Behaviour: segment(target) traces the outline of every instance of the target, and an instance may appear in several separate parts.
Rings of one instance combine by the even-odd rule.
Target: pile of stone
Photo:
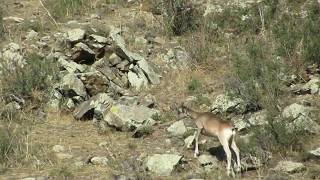
[[[133,88],[137,90],[160,83],[160,77],[146,59],[141,55],[131,52],[126,48],[125,41],[121,35],[121,30],[111,27],[110,33],[108,37],[88,33],[84,30],[79,28],[70,30],[66,33],[61,35],[61,47],[56,51],[46,57],[57,60],[61,70],[61,82],[56,85],[51,102],[51,107],[58,108],[62,106],[74,111],[74,117],[77,119],[92,119],[105,121],[108,125],[113,126],[119,129],[136,129],[144,125],[150,125],[155,124],[151,117],[158,112],[154,109],[150,108],[154,102],[153,99],[147,96],[142,100],[135,96],[128,96],[131,94],[129,89]]]

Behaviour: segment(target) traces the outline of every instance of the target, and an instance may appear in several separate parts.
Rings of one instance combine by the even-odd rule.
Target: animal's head
[[[188,109],[184,104],[180,104],[177,108],[177,111],[178,119],[181,119],[189,116]]]

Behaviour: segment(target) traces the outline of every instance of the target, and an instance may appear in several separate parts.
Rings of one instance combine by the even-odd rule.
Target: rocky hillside
[[[1,0],[0,25],[0,98],[0,179],[234,179],[320,179],[320,141],[318,137],[320,129],[319,109],[320,81],[320,3],[315,0],[304,0],[299,2],[270,0],[254,1],[225,1],[119,0],[72,0],[29,0],[21,1]],[[226,176],[226,155],[217,137],[201,136],[199,141],[200,157],[194,158],[196,124],[189,118],[179,119],[177,108],[181,103],[199,112],[211,112],[234,125],[237,130],[236,141],[240,149],[241,172]],[[237,168],[232,160],[233,169]]]

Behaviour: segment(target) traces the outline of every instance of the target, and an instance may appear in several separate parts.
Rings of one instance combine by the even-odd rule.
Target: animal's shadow
[[[208,151],[210,154],[211,155],[216,157],[219,161],[223,161],[227,160],[226,154],[223,148],[223,146],[219,145],[221,146],[213,147],[209,148]],[[236,156],[232,148],[230,148],[230,149],[232,153],[232,159],[236,158]]]

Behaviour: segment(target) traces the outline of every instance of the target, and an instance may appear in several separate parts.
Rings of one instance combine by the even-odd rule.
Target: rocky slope
[[[4,18],[4,24],[7,32],[5,41],[1,43],[0,58],[4,66],[8,67],[11,72],[33,62],[28,62],[27,54],[34,53],[47,62],[54,62],[58,68],[56,73],[58,81],[53,84],[48,94],[46,104],[40,107],[35,121],[27,132],[26,145],[26,162],[1,168],[0,177],[4,179],[131,179],[227,179],[225,168],[225,156],[217,138],[201,136],[201,157],[193,158],[193,146],[195,126],[190,119],[177,120],[175,106],[183,101],[201,111],[211,111],[218,114],[225,114],[227,119],[232,121],[240,132],[238,139],[242,146],[250,146],[248,142],[252,129],[268,123],[266,112],[262,109],[254,112],[248,109],[249,105],[240,99],[234,99],[223,93],[221,75],[218,70],[214,72],[192,67],[193,62],[188,52],[178,43],[179,37],[168,38],[161,33],[162,16],[153,14],[147,5],[129,1],[123,6],[101,3],[100,7],[105,7],[112,12],[101,12],[97,6],[89,12],[65,22],[58,22],[58,27],[46,28],[41,31],[33,26],[25,28],[25,24],[44,20],[48,26],[50,19],[47,12],[38,1],[29,0],[22,2],[3,1],[7,7]],[[318,178],[318,167],[320,141],[315,139],[306,153],[310,160],[301,163],[299,159],[285,160],[274,156],[269,152],[259,149],[260,156],[247,152],[241,152],[242,173],[235,176],[240,179],[283,178],[287,179]],[[282,116],[291,120],[286,124],[288,129],[298,127],[312,134],[317,134],[320,128],[317,119],[315,100],[319,95],[319,79],[316,71],[309,71],[309,81],[302,83],[292,80],[287,92],[292,94],[292,103],[282,110]],[[208,88],[203,94],[204,100],[187,92],[191,76],[200,78]],[[5,107],[17,113],[24,112],[29,105],[20,97],[12,97],[5,101]],[[205,10],[205,16],[222,7],[199,1],[197,5]],[[22,26],[22,30],[14,31]],[[310,175],[311,171],[316,173]]]

